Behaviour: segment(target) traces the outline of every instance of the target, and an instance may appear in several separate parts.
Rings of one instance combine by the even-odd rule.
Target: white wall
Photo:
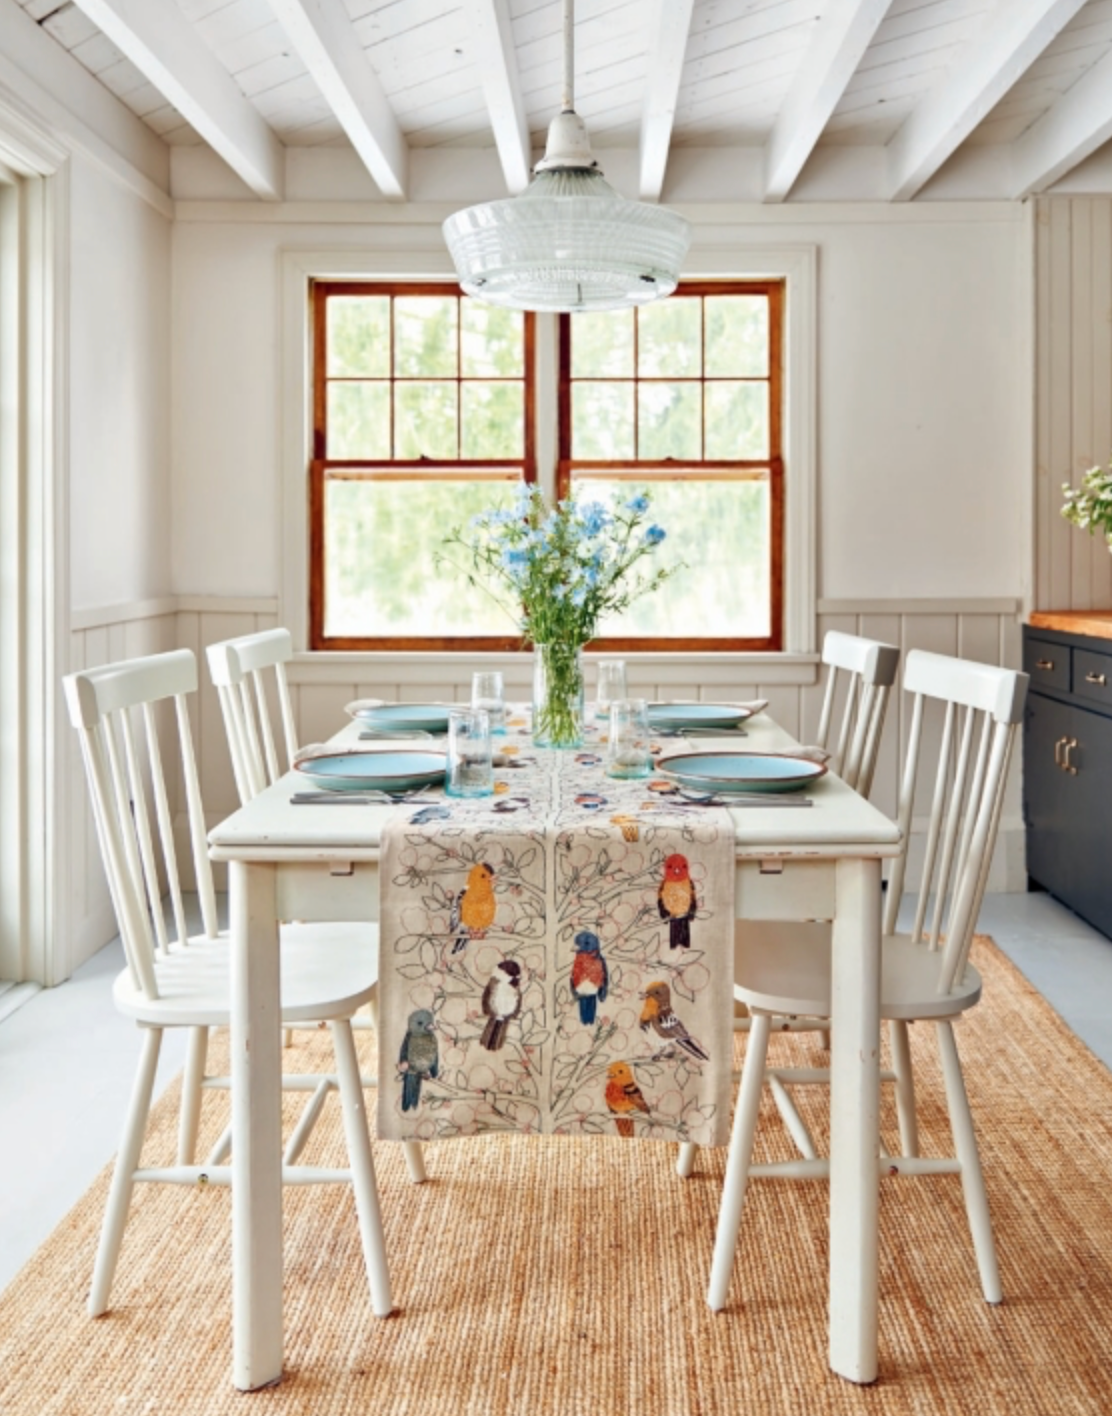
[[[70,372],[71,601],[76,611],[161,596],[170,590],[171,539],[170,506],[170,220],[92,163],[78,155],[71,167]]]
[[[923,207],[683,208],[697,223],[696,243],[724,251],[729,273],[745,273],[745,245],[814,244],[819,262],[819,397],[820,595],[834,598],[1022,596],[1028,590],[1032,411],[1031,236],[1026,209],[1018,204],[954,204]],[[401,270],[408,253],[414,275],[444,269],[439,210],[332,203],[281,208],[249,208],[239,203],[181,203],[173,236],[174,382],[173,393],[174,587],[180,594],[271,595],[278,594],[280,436],[279,253],[290,247],[366,251],[368,272]]]

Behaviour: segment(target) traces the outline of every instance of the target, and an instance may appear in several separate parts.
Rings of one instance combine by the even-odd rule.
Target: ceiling
[[[1009,196],[1044,190],[1112,138],[1112,0],[578,0],[575,31],[576,104],[597,147],[636,151],[642,197],[667,196],[668,154],[686,148],[734,147],[760,150],[765,200],[786,200],[806,164],[831,147],[884,149],[887,197],[913,200],[949,162],[992,147],[1007,164]],[[26,14],[170,145],[210,144],[261,198],[281,195],[274,169],[282,147],[354,147],[386,197],[405,197],[408,154],[417,149],[497,148],[509,191],[521,190],[561,96],[561,0],[16,0]]]

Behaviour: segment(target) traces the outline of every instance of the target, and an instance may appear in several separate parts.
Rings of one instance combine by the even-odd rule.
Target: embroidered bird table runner
[[[735,833],[727,810],[688,804],[664,781],[621,782],[606,777],[598,751],[538,751],[524,736],[496,774],[495,796],[397,809],[384,832],[380,860],[381,898],[378,1133],[383,1139],[430,1139],[502,1131],[614,1135],[718,1145],[728,1142],[731,1048]]]

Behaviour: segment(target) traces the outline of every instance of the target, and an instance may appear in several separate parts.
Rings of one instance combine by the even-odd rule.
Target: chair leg
[[[684,1179],[690,1178],[694,1171],[698,1148],[696,1144],[688,1142],[680,1145],[676,1169],[679,1176]]]
[[[283,1028],[283,1048],[291,1048],[293,1044],[293,1028],[289,1027]]]
[[[910,1052],[908,1023],[904,1020],[892,1019],[889,1024],[889,1034],[893,1066],[896,1078],[895,1093],[902,1153],[906,1157],[919,1156],[919,1145],[913,1071]]]
[[[753,1014],[736,1108],[718,1220],[707,1300],[711,1309],[717,1311],[724,1308],[733,1265],[757,1123],[771,1023],[769,1015]]]
[[[134,1182],[134,1174],[139,1164],[150,1108],[162,1039],[161,1028],[144,1028],[142,1048],[121,1144],[114,1169],[99,1242],[88,1301],[88,1312],[93,1318],[106,1312],[128,1214]]]
[[[377,1316],[387,1317],[393,1309],[382,1222],[360,1072],[349,1018],[331,1022],[344,1126],[358,1219],[371,1296],[372,1309]]]
[[[209,1037],[208,1027],[196,1027],[190,1029],[186,1064],[182,1083],[177,1160],[178,1165],[190,1165],[194,1163],[202,1099],[202,1083],[204,1079]]]
[[[1000,1303],[1003,1297],[983,1175],[966,1091],[952,1026],[949,1021],[941,1021],[936,1027],[951,1127],[960,1166],[966,1208],[985,1300],[992,1304]]]

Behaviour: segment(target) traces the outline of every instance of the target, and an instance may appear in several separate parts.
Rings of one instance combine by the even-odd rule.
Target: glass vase
[[[567,643],[534,645],[533,708],[533,742],[535,746],[547,748],[574,748],[582,746],[584,715],[584,679],[581,646]]]

